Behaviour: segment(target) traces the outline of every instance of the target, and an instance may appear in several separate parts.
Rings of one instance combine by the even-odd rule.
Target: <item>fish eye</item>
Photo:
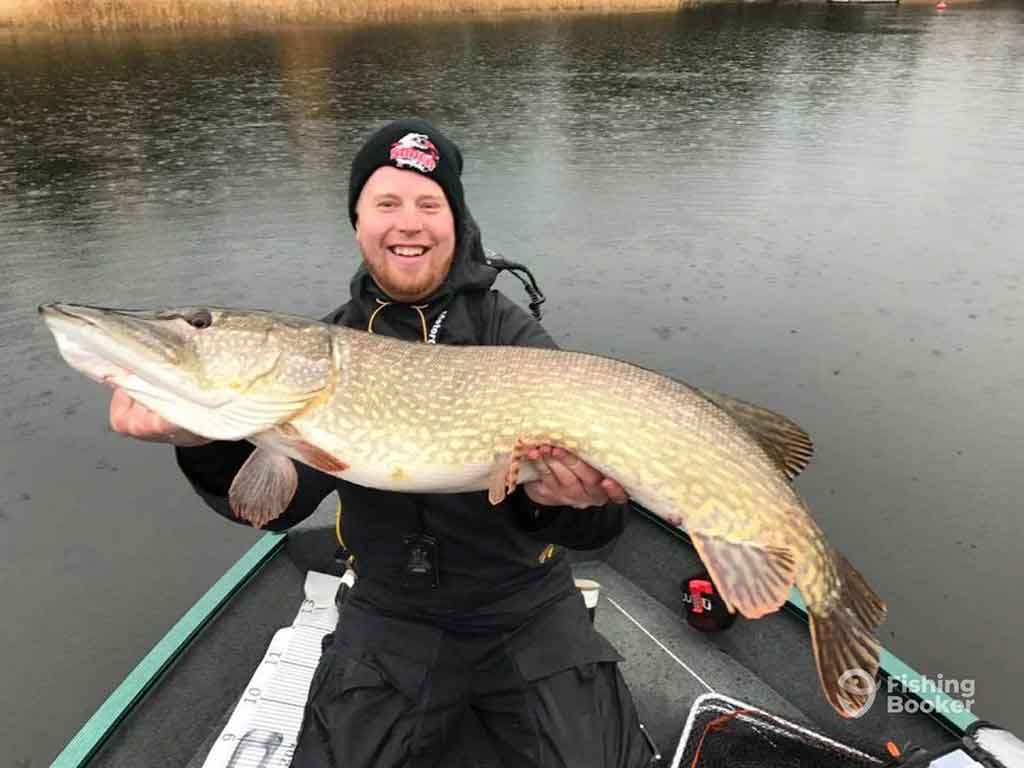
[[[184,318],[191,326],[197,329],[204,329],[210,327],[213,321],[211,313],[205,309],[199,309]]]

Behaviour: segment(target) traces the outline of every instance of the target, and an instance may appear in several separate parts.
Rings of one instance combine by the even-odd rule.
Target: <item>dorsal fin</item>
[[[712,391],[701,389],[700,393],[735,419],[761,446],[791,482],[808,466],[813,454],[813,443],[809,435],[797,424],[786,417],[761,407]]]

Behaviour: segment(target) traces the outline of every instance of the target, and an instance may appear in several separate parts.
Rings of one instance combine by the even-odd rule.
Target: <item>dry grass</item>
[[[70,30],[165,29],[263,26],[284,24],[339,23],[453,15],[490,15],[508,13],[564,11],[618,11],[672,9],[679,6],[681,0],[0,0],[0,26]]]

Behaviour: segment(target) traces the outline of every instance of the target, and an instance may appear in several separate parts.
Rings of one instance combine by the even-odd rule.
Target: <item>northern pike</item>
[[[208,307],[143,311],[52,304],[39,307],[68,364],[96,380],[119,388],[172,423],[212,440],[248,440],[257,446],[232,483],[228,499],[235,514],[259,526],[283,512],[297,487],[293,459],[350,482],[380,489],[418,493],[486,491],[495,505],[518,484],[539,476],[525,452],[533,445],[560,446],[620,483],[631,498],[672,525],[684,527],[730,611],[755,619],[779,609],[795,583],[807,604],[813,653],[826,700],[844,717],[859,716],[868,703],[881,649],[874,633],[884,617],[886,607],[861,576],[828,542],[789,480],[810,460],[810,440],[796,425],[754,406],[700,391],[680,381],[619,360],[579,352],[521,347],[464,347],[408,342],[288,315]]]

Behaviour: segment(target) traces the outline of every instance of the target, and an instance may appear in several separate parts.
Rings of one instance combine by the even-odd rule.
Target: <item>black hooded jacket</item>
[[[563,507],[537,507],[520,487],[503,502],[492,507],[485,491],[459,494],[409,494],[364,488],[297,463],[299,482],[295,496],[284,514],[264,527],[268,530],[285,530],[312,514],[329,492],[336,491],[341,501],[341,535],[359,578],[349,598],[390,616],[423,620],[454,631],[473,632],[508,631],[574,589],[569,564],[560,548],[591,549],[605,545],[622,531],[625,511],[624,504],[579,510]],[[462,345],[511,345],[555,348],[554,342],[538,322],[491,286],[499,271],[486,264],[477,227],[469,217],[448,277],[436,293],[416,306],[394,302],[381,292],[363,264],[351,281],[351,300],[326,317],[326,321],[403,339]],[[231,481],[254,447],[243,440],[176,449],[179,465],[195,489],[215,511],[234,521],[226,499]],[[425,537],[436,540],[437,586],[409,574],[407,537]]]

